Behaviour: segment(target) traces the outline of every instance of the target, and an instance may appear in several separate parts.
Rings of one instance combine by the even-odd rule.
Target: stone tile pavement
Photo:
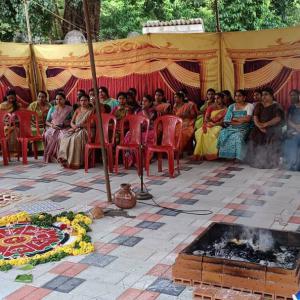
[[[0,273],[0,299],[28,299],[32,300],[43,299],[89,299],[107,300],[116,299],[120,300],[181,299],[192,299],[193,288],[172,283],[171,269],[178,253],[191,242],[212,222],[228,222],[283,230],[300,231],[300,173],[296,173],[279,170],[260,170],[227,162],[211,162],[197,163],[187,160],[181,160],[181,174],[174,179],[169,179],[166,169],[161,175],[157,173],[156,166],[152,166],[151,177],[145,179],[146,186],[154,196],[155,201],[161,208],[151,201],[139,202],[135,208],[127,211],[128,215],[115,216],[110,214],[92,224],[92,235],[96,251],[88,256],[68,257],[60,261],[37,266],[31,271],[22,271],[16,268],[7,272]],[[45,165],[39,161],[30,160],[26,167],[15,161],[7,167],[0,166],[0,192],[10,191],[23,197],[19,202],[3,204],[0,209],[1,216],[24,209],[31,213],[42,211],[54,213],[64,210],[82,211],[98,206],[108,209],[117,209],[106,201],[104,174],[100,165],[86,173],[82,170],[75,171],[63,169],[55,164]],[[121,170],[118,176],[111,174],[112,192],[116,191],[121,183],[126,182],[138,188],[139,180],[135,170]],[[15,276],[22,273],[33,273],[33,284],[23,284],[14,282]],[[212,214],[206,214],[208,209]]]

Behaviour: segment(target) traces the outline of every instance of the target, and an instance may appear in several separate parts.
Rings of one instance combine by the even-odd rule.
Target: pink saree
[[[48,113],[47,117],[47,121],[57,126],[61,127],[61,129],[55,129],[50,127],[46,129],[43,135],[45,147],[44,152],[44,160],[46,163],[54,161],[57,161],[57,157],[61,140],[69,125],[71,117],[72,107],[70,106],[66,106],[62,109],[57,109],[57,107],[51,107]]]

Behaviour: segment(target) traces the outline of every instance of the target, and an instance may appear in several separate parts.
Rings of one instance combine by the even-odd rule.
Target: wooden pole
[[[31,71],[33,82],[33,93],[35,98],[37,97],[37,93],[39,88],[38,85],[37,73],[36,68],[36,64],[34,52],[33,48],[32,35],[30,24],[29,13],[28,4],[28,0],[24,0],[24,9],[26,22],[28,38],[29,48],[30,46],[31,64]]]
[[[24,0],[24,7],[26,22],[27,27],[28,39],[29,44],[32,44],[32,36],[31,31],[29,18],[28,5],[28,0]]]
[[[107,164],[107,157],[106,150],[104,147],[104,137],[102,119],[100,111],[100,107],[98,95],[97,79],[96,72],[95,62],[93,48],[91,33],[90,27],[90,23],[87,0],[83,0],[84,17],[86,26],[87,37],[89,52],[90,59],[90,63],[92,75],[93,87],[96,99],[96,114],[99,126],[99,132],[101,145],[103,145],[102,152],[103,167],[104,169],[106,185],[107,197],[108,202],[112,202],[110,182],[108,169]]]
[[[216,30],[217,32],[221,32],[220,24],[219,11],[219,5],[218,0],[215,0],[215,9],[216,25]]]

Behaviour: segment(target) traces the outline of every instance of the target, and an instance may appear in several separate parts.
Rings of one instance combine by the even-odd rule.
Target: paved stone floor
[[[60,299],[64,300],[73,299],[119,299],[138,300],[155,299],[192,299],[193,288],[174,284],[171,280],[171,268],[179,251],[195,239],[202,230],[212,222],[222,221],[268,228],[296,231],[300,223],[300,174],[278,170],[261,170],[226,162],[214,162],[194,163],[184,159],[181,163],[181,174],[174,179],[169,179],[166,174],[158,174],[153,165],[152,174],[156,176],[145,179],[146,186],[154,196],[157,203],[164,207],[175,208],[189,212],[189,214],[150,205],[154,202],[139,203],[135,208],[128,211],[128,216],[108,216],[93,223],[91,235],[97,250],[88,256],[68,257],[61,261],[37,266],[31,271],[21,271],[16,268],[7,272],[1,272],[0,299]],[[116,209],[113,205],[107,205],[103,172],[100,166],[86,173],[82,170],[75,171],[65,170],[55,164],[44,165],[39,161],[30,161],[27,167],[15,162],[6,167],[0,166],[0,192],[11,191],[23,197],[11,203],[0,203],[1,215],[23,210],[30,212],[46,211],[55,213],[67,209],[78,211],[86,210],[94,206]],[[120,174],[111,176],[112,191],[116,191],[121,183],[127,182],[137,186],[139,182],[135,170],[126,171],[122,170]],[[22,273],[33,273],[33,284],[23,284],[14,282],[15,276]],[[212,214],[203,216],[201,210],[211,210]]]

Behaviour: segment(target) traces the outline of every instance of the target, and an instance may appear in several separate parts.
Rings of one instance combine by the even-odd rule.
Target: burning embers
[[[271,267],[278,267],[288,269],[293,269],[299,253],[299,248],[291,246],[282,245],[277,241],[275,241],[270,231],[259,229],[253,229],[245,228],[242,233],[232,231],[226,232],[219,238],[210,244],[202,244],[200,241],[197,249],[193,251],[193,255],[201,255],[213,257],[217,257],[227,259],[255,263]]]
[[[271,299],[291,299],[291,295],[299,289],[299,279],[300,267],[299,263],[300,247],[300,234],[295,232],[288,232],[246,227],[239,225],[220,223],[213,223],[193,242],[179,254],[173,267],[173,277],[175,281],[188,284],[210,284],[215,286],[243,290],[262,295]]]

